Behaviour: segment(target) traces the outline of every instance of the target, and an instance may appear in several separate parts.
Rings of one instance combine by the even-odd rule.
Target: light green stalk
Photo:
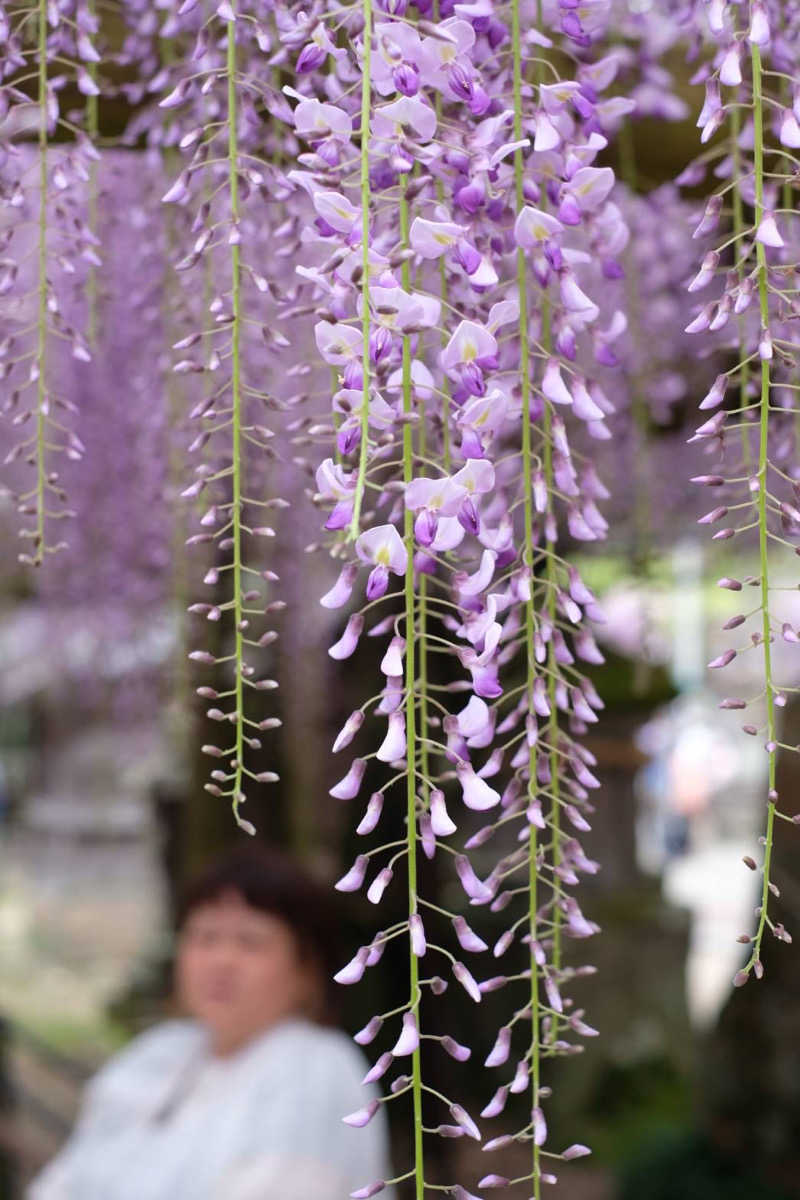
[[[361,287],[362,309],[362,402],[360,418],[361,436],[358,471],[350,531],[351,538],[358,537],[362,502],[365,488],[368,453],[370,374],[369,247],[369,139],[371,96],[372,0],[362,0],[364,17],[360,141],[360,186],[362,217],[362,272]]]
[[[420,572],[418,583],[418,599],[417,612],[419,676],[419,725],[421,732],[420,753],[420,790],[424,808],[428,807],[429,798],[430,758],[428,712],[428,578],[425,572]],[[418,468],[421,475],[426,473],[425,467],[428,451],[424,401],[418,397],[416,410],[419,418],[419,435],[418,440],[420,464]],[[410,266],[404,262],[401,269],[404,289],[409,290]],[[449,474],[449,461],[444,468]],[[406,224],[409,216],[406,211]],[[409,373],[409,386],[411,381]]]
[[[425,572],[420,572],[418,583],[418,647],[419,669],[419,723],[422,735],[420,745],[421,791],[424,807],[428,807],[430,774],[429,767],[428,681],[428,647],[427,643],[428,615],[428,580]],[[419,432],[419,448],[420,458],[423,464],[427,456],[427,447],[424,402],[418,398]],[[408,264],[404,262],[402,269],[403,286],[408,290]],[[409,393],[411,380],[409,362]],[[420,466],[420,471],[424,474],[424,468]],[[413,543],[409,553],[413,553]]]
[[[548,724],[549,760],[551,780],[551,797],[550,820],[552,832],[552,869],[556,868],[561,862],[561,826],[558,742],[558,712],[555,694],[558,666],[552,635],[548,645],[548,701],[550,709]],[[545,537],[546,610],[551,629],[556,629],[556,598],[557,572],[554,543]],[[548,507],[548,512],[552,511],[554,488],[552,452],[552,410],[550,404],[545,403],[543,465]],[[559,904],[553,903],[552,964],[556,973],[561,965],[561,953],[562,913]],[[552,342],[550,306],[548,296],[543,294],[541,342],[545,353],[550,354]],[[538,87],[544,83],[544,61],[539,57],[536,67]],[[543,21],[543,0],[537,0],[537,18],[541,27]],[[554,1016],[550,1036],[552,1042],[558,1037],[558,1021]]]
[[[407,827],[408,905],[409,916],[417,913],[417,858],[416,767],[417,745],[416,714],[416,636],[414,580],[414,513],[404,507],[404,539],[408,558],[405,579],[405,700],[407,755]],[[412,1054],[412,1091],[414,1134],[414,1172],[416,1200],[424,1200],[424,1170],[422,1116],[422,1090],[420,1052],[418,1047]],[[407,418],[412,412],[410,339],[404,335],[402,365],[403,411]],[[413,476],[413,426],[407,420],[403,427],[403,482],[408,486]],[[410,1006],[416,1012],[418,1027],[420,1019],[418,959],[410,947]],[[400,223],[402,244],[405,249],[409,244],[409,215],[404,184],[401,180]],[[404,260],[402,266],[402,285],[405,291],[410,291],[409,262]],[[427,733],[423,726],[423,739]]]
[[[782,170],[786,173],[787,178],[782,181],[781,188],[781,208],[788,213],[793,207],[793,185],[794,165],[791,157],[787,156],[783,160]],[[791,107],[792,102],[790,81],[786,78],[781,78],[780,85],[781,103],[787,107]],[[795,442],[796,446],[800,445],[800,415],[795,421]]]
[[[777,740],[771,657],[769,598],[767,504],[768,488],[768,455],[770,376],[770,362],[762,359],[761,375],[758,486],[758,517],[762,623],[762,643],[767,713],[767,742],[773,746]],[[754,119],[755,220],[757,227],[763,217],[764,163],[763,113],[761,59],[759,46],[751,45],[753,83]],[[764,854],[761,910],[750,959],[745,969],[749,971],[760,956],[760,948],[767,920],[770,869],[776,804],[769,798]],[[756,241],[760,313],[762,328],[767,329],[769,321],[768,281],[765,246]],[[770,749],[768,753],[768,775],[770,796],[774,795],[776,776],[776,750]]]
[[[558,711],[556,701],[556,684],[558,668],[552,635],[548,645],[548,700],[550,711],[548,722],[549,760],[551,780],[551,797],[550,820],[552,832],[552,866],[553,870],[561,864],[560,766],[558,752]],[[547,614],[551,629],[555,631],[556,619],[556,562],[553,542],[546,541]],[[550,407],[546,405],[545,412],[544,473],[548,499],[548,506],[552,506],[553,486],[551,415]],[[556,972],[560,969],[562,950],[561,938],[562,930],[562,911],[559,904],[554,903],[552,912],[553,930],[552,965]],[[555,1041],[558,1035],[557,1018],[553,1017],[551,1039]],[[549,349],[549,326],[543,333],[543,343]]]
[[[36,517],[37,515],[33,560],[35,566],[41,565],[45,553],[46,429],[45,409],[47,400],[46,390],[48,320],[47,315],[47,188],[48,156],[47,97],[48,74],[47,69],[47,0],[39,0],[38,11],[38,93],[39,115],[39,183],[40,187],[38,237],[38,307],[36,360],[37,372],[36,440],[37,450]]]
[[[231,333],[232,473],[233,608],[235,645],[234,649],[235,745],[235,760],[233,794],[233,810],[236,818],[242,795],[244,736],[243,686],[242,579],[242,439],[241,435],[242,411],[240,348],[241,332],[241,287],[240,246],[236,241],[231,247],[232,329]],[[239,215],[238,186],[238,152],[235,21],[228,21],[227,26],[228,167],[228,181],[232,225],[238,225]]]
[[[524,563],[531,574],[528,598],[525,607],[527,692],[529,713],[533,713],[533,689],[535,674],[534,634],[535,630],[534,591],[534,558],[530,403],[531,393],[527,268],[523,249],[517,248],[516,258],[519,310],[520,360],[522,411],[522,447],[524,494]],[[533,1106],[538,1106],[540,1082],[540,1035],[539,970],[533,956],[533,943],[538,941],[538,884],[537,871],[538,839],[536,827],[531,823],[529,827],[529,899],[528,930],[531,941],[531,1039],[530,1050]],[[513,0],[512,7],[514,130],[514,140],[522,139],[522,69],[520,15],[520,0]],[[516,203],[518,212],[524,207],[522,149],[516,149],[514,156]],[[539,1200],[541,1186],[540,1147],[533,1141],[533,1184],[535,1200]],[[528,793],[531,800],[535,799],[536,781],[536,746],[530,746],[528,763]]]

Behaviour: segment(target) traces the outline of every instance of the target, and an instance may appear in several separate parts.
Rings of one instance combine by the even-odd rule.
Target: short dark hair
[[[293,933],[300,958],[319,967],[324,990],[325,1017],[333,1020],[337,992],[332,983],[332,975],[340,966],[336,894],[316,881],[306,870],[286,854],[261,842],[249,842],[228,850],[211,861],[186,887],[178,906],[176,928],[180,931],[193,911],[204,904],[216,902],[227,892],[237,892],[250,907],[283,920]]]

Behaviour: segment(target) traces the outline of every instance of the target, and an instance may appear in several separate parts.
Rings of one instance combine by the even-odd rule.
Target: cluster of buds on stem
[[[274,329],[277,265],[295,250],[281,205],[288,192],[262,138],[259,114],[272,95],[258,68],[272,36],[255,5],[220,3],[209,14],[190,0],[176,6],[161,34],[175,40],[179,49],[160,108],[170,114],[170,140],[185,157],[182,169],[163,197],[166,203],[192,209],[192,221],[186,223],[191,245],[175,265],[180,274],[205,275],[198,325],[174,344],[179,355],[173,370],[180,375],[201,374],[207,382],[188,414],[194,433],[188,452],[203,457],[183,498],[202,501],[199,529],[187,541],[207,549],[205,584],[212,590],[210,601],[192,603],[189,610],[218,625],[225,635],[213,649],[192,649],[189,659],[225,672],[227,687],[200,686],[199,695],[212,703],[206,715],[232,732],[223,745],[204,744],[203,751],[218,761],[205,788],[214,796],[230,798],[238,825],[250,834],[256,830],[239,812],[248,784],[276,782],[276,772],[251,770],[247,758],[261,747],[261,733],[280,724],[275,716],[264,716],[258,693],[272,690],[278,683],[264,674],[265,651],[278,635],[268,624],[284,604],[266,594],[278,578],[258,549],[275,537],[274,517],[287,503],[275,490],[277,457],[273,444],[275,414],[284,414],[291,404],[279,385],[279,358],[289,339]],[[284,240],[277,249],[271,242],[284,224]],[[271,279],[266,278],[261,263],[272,257]]]
[[[714,0],[695,9],[698,33],[708,51],[694,79],[705,86],[705,103],[698,119],[703,144],[720,131],[728,135],[712,143],[692,169],[693,180],[703,179],[710,165],[722,183],[710,195],[694,236],[716,235],[719,243],[705,254],[688,288],[702,303],[687,330],[692,333],[718,333],[735,362],[718,376],[700,404],[703,419],[692,438],[707,450],[708,466],[695,482],[712,491],[715,504],[699,521],[715,528],[713,539],[738,546],[756,540],[759,571],[740,579],[726,574],[718,583],[725,590],[752,596],[753,603],[725,621],[724,630],[736,631],[731,644],[708,665],[717,671],[728,667],[743,654],[759,656],[762,689],[750,698],[728,697],[721,702],[724,709],[749,710],[743,732],[763,740],[767,760],[766,825],[762,839],[761,890],[754,934],[742,935],[750,953],[733,981],[738,987],[762,975],[761,946],[768,930],[781,940],[791,940],[784,927],[770,916],[770,897],[779,893],[770,873],[776,819],[794,820],[781,806],[775,783],[778,751],[796,749],[780,743],[779,714],[793,688],[782,687],[776,675],[787,644],[790,651],[800,638],[793,622],[779,619],[781,559],[787,551],[800,552],[800,481],[797,468],[797,320],[800,313],[796,292],[800,231],[796,212],[797,150],[800,145],[800,95],[792,78],[800,42],[800,18],[794,6],[755,0],[743,5]]]
[[[5,214],[0,234],[0,294],[6,319],[0,339],[0,379],[4,383],[1,410],[10,427],[22,435],[5,454],[4,465],[13,468],[8,479],[25,526],[19,533],[27,545],[19,561],[35,566],[67,544],[53,532],[72,514],[55,465],[60,455],[80,460],[85,447],[72,425],[76,404],[56,382],[54,361],[59,340],[70,345],[73,357],[85,363],[91,358],[86,336],[67,314],[65,300],[84,275],[100,263],[86,205],[97,152],[84,129],[62,111],[62,91],[71,84],[89,98],[99,91],[91,73],[98,56],[94,43],[98,20],[85,0],[41,0],[33,4],[0,4],[0,111],[2,115],[0,193]],[[12,463],[23,464],[18,485]],[[67,134],[68,142],[54,147],[53,142]]]
[[[515,1044],[517,1065],[483,1110],[487,1122],[502,1112],[508,1092],[529,1094],[530,1122],[521,1130],[486,1141],[488,1152],[513,1142],[530,1145],[532,1191],[552,1177],[547,1141],[542,1060],[575,1051],[574,1038],[594,1034],[564,991],[572,979],[593,969],[564,962],[564,942],[597,932],[569,891],[581,873],[598,870],[578,839],[589,828],[595,759],[580,741],[603,704],[580,664],[603,661],[587,621],[603,619],[597,601],[562,548],[604,538],[607,526],[598,505],[608,494],[578,442],[608,439],[616,340],[625,330],[623,314],[600,303],[623,274],[619,259],[628,231],[613,199],[614,173],[595,161],[608,142],[602,127],[630,105],[600,99],[616,78],[615,60],[591,56],[591,20],[603,17],[604,4],[567,11],[566,6],[513,3],[507,20],[470,9],[439,19],[362,4],[333,13],[305,7],[280,29],[282,41],[296,53],[297,81],[284,89],[293,103],[292,122],[303,151],[285,174],[308,213],[304,239],[310,258],[296,269],[315,312],[321,388],[332,377],[331,405],[308,433],[318,452],[316,501],[328,510],[329,549],[341,568],[322,605],[350,611],[329,653],[338,660],[356,656],[361,635],[386,638],[381,687],[344,723],[333,750],[357,752],[331,795],[349,803],[359,798],[367,771],[386,763],[388,776],[360,814],[358,834],[376,832],[385,808],[403,798],[407,837],[362,852],[336,885],[345,893],[365,888],[374,905],[404,876],[409,900],[407,920],[382,931],[340,971],[339,982],[357,984],[394,938],[408,938],[410,987],[407,1004],[371,1020],[356,1040],[389,1039],[366,1079],[374,1083],[407,1057],[382,1103],[408,1096],[418,1137],[407,1177],[424,1193],[426,1136],[484,1136],[474,1119],[422,1077],[420,1050],[429,998],[454,981],[478,1004],[487,991],[521,988],[486,1065],[505,1069]],[[508,912],[509,926],[493,946],[493,959],[520,950],[522,965],[481,981],[472,957],[491,949],[462,912],[445,910],[420,893],[418,855],[446,855],[468,904]],[[558,77],[550,54],[556,47],[573,65],[573,76]],[[450,922],[452,947],[430,937],[430,923]],[[444,1036],[441,1049],[462,1060],[471,1050]],[[421,977],[421,958],[443,960],[444,972]],[[364,749],[374,716],[380,721],[377,749]],[[369,1120],[380,1100],[348,1118],[355,1125]],[[510,1182],[490,1171],[480,1186],[497,1187]],[[386,1184],[380,1180],[356,1194],[373,1195]],[[475,869],[493,851],[491,870]],[[588,1152],[574,1145],[563,1158]]]

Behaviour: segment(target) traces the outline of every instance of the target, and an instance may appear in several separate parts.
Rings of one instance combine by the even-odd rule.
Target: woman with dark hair
[[[361,1083],[367,1064],[345,1034],[322,1024],[330,1010],[327,996],[336,939],[330,897],[295,866],[269,849],[249,844],[216,861],[189,888],[180,911],[175,977],[176,1000],[185,1018],[165,1021],[132,1041],[90,1082],[78,1122],[68,1143],[31,1186],[28,1200],[344,1200],[350,1193],[389,1174],[382,1109],[366,1129],[352,1129],[341,1120],[374,1097]]]

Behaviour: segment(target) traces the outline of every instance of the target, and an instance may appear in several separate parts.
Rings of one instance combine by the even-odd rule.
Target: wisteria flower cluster
[[[775,786],[778,750],[797,750],[780,742],[777,714],[794,688],[780,685],[773,672],[773,645],[778,638],[793,646],[799,636],[790,622],[777,627],[770,610],[780,568],[774,561],[777,549],[796,550],[799,518],[796,439],[797,295],[798,228],[793,195],[800,135],[797,86],[794,79],[800,19],[797,6],[754,2],[748,6],[714,2],[705,7],[697,82],[704,82],[705,102],[698,118],[701,143],[708,143],[718,131],[725,133],[686,171],[686,182],[704,180],[710,168],[721,182],[711,193],[693,237],[715,235],[723,240],[703,255],[688,290],[702,302],[687,329],[692,335],[723,331],[733,363],[717,376],[699,405],[703,418],[693,437],[707,450],[708,469],[694,481],[712,491],[716,503],[699,521],[715,528],[714,540],[756,539],[759,573],[741,579],[724,576],[718,586],[737,594],[753,588],[755,604],[729,618],[723,628],[743,635],[751,622],[749,637],[724,650],[708,666],[722,670],[743,652],[758,654],[762,659],[764,691],[749,699],[728,696],[721,704],[725,709],[752,710],[743,732],[764,739],[768,771],[761,895],[754,933],[740,935],[751,951],[734,981],[739,986],[762,974],[761,945],[768,930],[782,941],[791,941],[791,933],[769,916],[769,900],[779,887],[769,876],[776,819],[794,820],[783,808]],[[748,854],[744,863],[758,871],[756,861]]]
[[[561,993],[578,970],[564,963],[563,941],[595,933],[570,891],[580,872],[596,871],[576,836],[589,828],[594,759],[578,740],[603,705],[579,663],[603,661],[586,620],[602,618],[594,596],[559,550],[564,540],[595,541],[607,531],[598,503],[607,495],[589,460],[572,449],[576,430],[605,439],[612,405],[604,386],[617,362],[611,346],[625,326],[622,312],[602,309],[585,287],[598,254],[605,279],[617,279],[628,229],[612,201],[613,170],[596,164],[615,105],[600,99],[617,74],[615,60],[591,56],[591,30],[570,13],[512,5],[511,27],[467,10],[434,23],[397,13],[304,14],[282,36],[297,52],[292,122],[307,149],[286,176],[310,201],[304,239],[318,261],[297,269],[318,305],[317,348],[336,380],[315,482],[342,569],[322,605],[353,608],[330,655],[354,656],[362,633],[389,638],[376,695],[350,716],[333,747],[337,753],[364,740],[370,711],[384,719],[376,750],[361,749],[331,793],[342,801],[357,799],[370,759],[389,765],[389,776],[368,802],[357,832],[369,836],[401,781],[406,790],[406,839],[362,852],[336,886],[344,892],[363,888],[376,905],[403,863],[409,898],[408,921],[378,934],[337,976],[345,984],[360,980],[391,938],[408,938],[410,990],[405,1006],[372,1019],[357,1040],[370,1045],[389,1024],[387,1047],[366,1079],[383,1078],[401,1058],[384,1103],[409,1094],[417,1137],[409,1171],[419,1197],[426,1187],[424,1135],[483,1137],[474,1118],[422,1078],[420,1052],[428,1007],[448,981],[437,974],[422,979],[421,958],[436,956],[476,1004],[488,990],[521,988],[486,1063],[507,1073],[480,1115],[488,1122],[502,1113],[509,1092],[529,1094],[528,1125],[484,1143],[490,1153],[514,1141],[530,1145],[529,1185],[536,1195],[558,1159],[586,1153],[578,1144],[559,1155],[547,1146],[542,1061],[577,1049],[574,1038],[595,1033]],[[517,938],[527,946],[530,968],[479,982],[464,958],[489,948],[460,912],[436,911],[453,927],[454,949],[427,937],[435,906],[418,890],[417,856],[447,853],[469,903],[508,912],[509,926],[493,948],[499,960]],[[473,832],[464,850],[502,843],[502,855],[485,879],[452,843],[462,806]],[[573,62],[574,78],[560,78],[545,55],[557,43]],[[499,1188],[512,1182],[491,1168],[478,1186]],[[436,1034],[445,1052],[466,1059],[471,1050]],[[332,25],[348,25],[350,52],[337,46]],[[348,1120],[364,1124],[375,1112],[375,1102]],[[525,78],[522,59],[533,60],[534,80]],[[377,1181],[358,1195],[375,1195],[386,1181]]]
[[[73,459],[82,457],[83,444],[73,425],[74,402],[58,388],[52,362],[57,341],[69,343],[73,357],[85,363],[91,359],[86,322],[71,323],[66,310],[73,284],[99,265],[98,244],[83,203],[86,184],[92,180],[97,152],[89,136],[85,111],[74,118],[63,111],[62,93],[71,86],[88,99],[99,92],[93,69],[99,57],[93,41],[98,21],[91,8],[80,0],[43,0],[35,5],[3,5],[0,9],[0,110],[2,117],[0,185],[5,213],[1,230],[0,288],[6,319],[0,350],[0,376],[5,384],[2,408],[19,434],[5,456],[6,466],[17,461],[28,467],[15,491],[16,506],[25,523],[21,533],[27,546],[21,560],[36,566],[66,544],[55,532],[70,512],[56,466],[60,455]],[[36,151],[32,153],[27,136],[36,131]],[[70,142],[56,147],[51,144],[66,133]]]
[[[595,1031],[571,989],[594,969],[576,945],[598,933],[575,891],[598,867],[585,846],[599,781],[586,738],[604,706],[592,680],[603,613],[580,565],[635,495],[636,554],[645,557],[657,521],[647,508],[657,436],[700,388],[702,416],[674,489],[691,474],[715,496],[699,522],[759,559],[759,573],[719,584],[755,598],[725,625],[740,639],[709,665],[718,670],[744,652],[761,658],[763,695],[724,700],[725,709],[752,709],[744,732],[764,739],[769,774],[760,907],[737,984],[760,974],[763,936],[791,937],[769,914],[775,820],[795,820],[775,791],[780,710],[793,690],[774,679],[774,643],[797,644],[800,631],[771,617],[770,598],[784,576],[770,551],[795,549],[800,521],[796,397],[800,7],[782,0],[706,0],[635,6],[613,0],[303,0],[129,0],[111,47],[89,0],[43,0],[34,6],[2,4],[0,358],[4,411],[22,439],[7,454],[20,511],[34,520],[24,561],[38,564],[59,545],[49,532],[69,511],[53,455],[79,460],[101,429],[126,313],[141,332],[141,357],[107,462],[123,477],[143,455],[142,486],[175,506],[171,543],[160,526],[144,544],[133,525],[116,549],[147,578],[156,557],[169,560],[172,595],[191,615],[184,655],[207,675],[197,689],[224,734],[202,748],[215,762],[207,788],[253,834],[241,810],[249,790],[278,776],[254,766],[263,734],[280,723],[261,695],[274,689],[275,618],[285,604],[277,569],[278,515],[304,486],[324,528],[315,546],[330,577],[320,605],[334,632],[326,654],[359,667],[365,637],[381,646],[380,669],[331,746],[343,768],[330,796],[351,808],[363,848],[335,885],[379,907],[388,888],[408,897],[405,919],[379,930],[336,975],[344,986],[366,981],[391,941],[407,946],[408,992],[390,1012],[376,1013],[355,1038],[374,1058],[364,1084],[384,1086],[345,1121],[365,1126],[382,1106],[405,1107],[413,1133],[410,1157],[394,1180],[365,1180],[355,1200],[403,1183],[420,1200],[432,1188],[474,1200],[462,1181],[433,1182],[430,1139],[473,1138],[487,1155],[480,1191],[519,1186],[536,1200],[586,1145],[555,1146],[547,1131],[554,1059],[578,1053]],[[682,120],[687,108],[663,62],[679,46],[688,47],[694,84],[704,87],[698,158],[657,191],[637,176],[632,134],[635,119]],[[475,1006],[497,991],[504,1023],[467,1047],[439,1028],[436,999],[451,986]],[[474,1114],[426,1073],[439,1051],[460,1062],[481,1053],[487,1078],[485,1106]],[[123,155],[99,169],[95,146],[105,94],[131,107]],[[120,493],[110,486],[101,505],[93,477],[74,482],[79,513],[105,509],[101,532],[119,522]],[[140,168],[128,224],[100,217],[109,180],[126,178]],[[425,862],[433,859],[461,901],[445,909],[427,893]],[[401,838],[380,840],[389,812],[403,814]],[[523,1174],[504,1175],[508,1147],[526,1155]],[[690,226],[697,188],[706,188],[703,211]],[[71,395],[84,395],[84,426]],[[67,371],[61,342],[79,363]]]

